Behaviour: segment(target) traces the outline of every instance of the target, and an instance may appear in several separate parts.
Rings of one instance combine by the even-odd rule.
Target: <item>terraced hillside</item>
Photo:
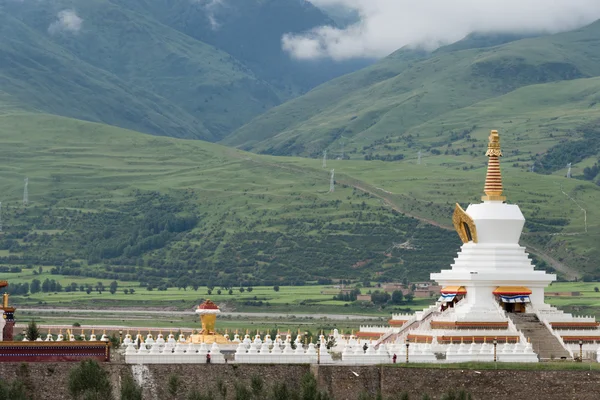
[[[0,119],[1,155],[5,169],[1,177],[3,237],[0,241],[0,259],[5,266],[49,265],[59,274],[139,281],[158,287],[183,280],[205,286],[208,275],[214,284],[246,282],[269,285],[333,279],[423,279],[451,263],[460,243],[456,235],[447,228],[454,202],[478,201],[485,172],[483,156],[471,170],[452,165],[451,156],[437,158],[445,163],[385,162],[334,160],[324,170],[319,160],[262,156],[203,142],[154,137],[109,126],[24,111],[7,105]],[[532,244],[545,262],[568,277],[598,274],[594,261],[597,257],[599,188],[593,184],[550,175],[531,180],[532,175],[510,165],[504,166],[508,199],[520,203],[529,223],[525,242]],[[29,177],[29,206],[22,206],[23,178]],[[329,193],[329,168],[336,168],[336,192]],[[587,209],[587,234],[581,211],[574,202]]]
[[[563,141],[583,138],[587,126],[598,119],[598,78],[600,74],[600,21],[579,30],[554,35],[510,41],[500,45],[494,45],[503,38],[487,42],[471,38],[431,53],[402,49],[375,65],[331,81],[316,88],[307,94],[270,110],[239,129],[225,139],[224,143],[260,153],[320,157],[325,149],[331,156],[358,159],[379,159],[388,161],[416,157],[419,150],[426,156],[453,155],[456,162],[467,166],[476,161],[480,153],[469,149],[482,146],[491,124],[504,130],[503,142],[513,149],[528,150],[520,156],[522,162],[544,164],[543,156],[546,150]],[[585,161],[593,164],[598,158]]]
[[[57,266],[62,274],[160,282],[182,278],[199,279],[214,275],[218,281],[282,283],[335,278],[371,278],[378,272],[387,279],[402,277],[426,278],[428,272],[448,263],[459,244],[454,234],[391,211],[377,198],[349,186],[339,185],[335,193],[328,193],[328,177],[322,172],[287,164],[288,160],[259,156],[200,141],[185,141],[149,136],[112,127],[41,114],[14,114],[0,116],[0,137],[5,170],[1,177],[3,234],[0,244],[3,263],[9,265],[37,264]],[[29,205],[25,208],[21,203],[24,176],[29,178]],[[410,247],[394,249],[394,244],[413,243]]]

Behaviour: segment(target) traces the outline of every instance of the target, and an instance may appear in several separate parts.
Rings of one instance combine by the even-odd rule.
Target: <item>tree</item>
[[[128,289],[124,289],[123,291],[126,296],[129,292],[129,290]]]
[[[407,303],[411,303],[412,302],[414,298],[414,294],[412,293],[408,293],[405,297]]]
[[[42,292],[46,293],[50,291],[50,281],[47,277],[42,284],[41,288],[42,290]]]
[[[95,360],[88,359],[81,361],[79,365],[70,371],[68,385],[69,392],[74,399],[97,400],[103,400],[112,399],[112,390],[108,374]]]
[[[122,381],[121,392],[121,400],[142,400],[142,390],[130,375],[125,375]]]
[[[394,290],[392,294],[391,299],[392,304],[393,304],[397,305],[402,303],[404,297],[402,291],[398,290]]]
[[[207,292],[208,295],[212,295],[212,290],[208,289]]]
[[[33,279],[30,286],[30,290],[31,294],[34,294],[39,292],[42,290],[41,287],[41,281],[37,279]]]
[[[218,295],[221,295],[222,292],[221,289],[218,289],[217,292]]]
[[[0,400],[27,400],[30,398],[27,394],[25,390],[25,385],[19,380],[14,380],[10,385],[6,383],[2,380],[0,380]]]
[[[111,294],[115,294],[117,290],[118,286],[118,285],[117,281],[112,281],[109,286],[109,290]]]
[[[29,341],[34,341],[40,336],[40,332],[35,320],[32,320],[28,325],[26,329],[26,337],[27,337]]]
[[[383,292],[376,290],[371,295],[371,300],[374,304],[381,305],[385,304],[389,301],[391,296],[390,297],[389,293]]]
[[[174,397],[178,394],[181,384],[181,380],[179,376],[173,373],[169,375],[167,386],[168,391],[170,395]]]
[[[231,289],[230,288],[228,292],[230,296],[231,295],[233,294],[233,290]]]
[[[599,292],[600,289],[598,287],[594,287],[594,291],[597,292]]]
[[[244,293],[245,289],[242,287],[239,288],[240,293]]]
[[[246,290],[250,293],[253,291],[253,287],[249,286],[248,286]]]
[[[279,292],[280,288],[278,285],[274,285],[276,286],[273,286],[273,290],[276,292]]]
[[[253,394],[255,399],[260,399],[264,397],[263,395],[264,383],[264,382],[260,376],[252,376],[251,381],[251,390]]]

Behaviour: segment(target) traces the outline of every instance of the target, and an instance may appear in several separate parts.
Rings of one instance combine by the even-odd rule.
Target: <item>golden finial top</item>
[[[497,130],[492,130],[489,137],[488,148],[485,155],[489,157],[490,156],[502,156],[502,154],[500,146],[499,135]]]
[[[500,146],[498,131],[492,129],[489,139],[488,147],[486,154],[489,158],[484,190],[485,194],[482,198],[483,201],[505,201],[506,197],[502,195],[503,191],[502,179],[501,175],[499,157],[503,156]]]

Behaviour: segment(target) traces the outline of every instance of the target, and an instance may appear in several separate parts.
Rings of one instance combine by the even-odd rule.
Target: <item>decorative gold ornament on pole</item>
[[[500,146],[498,131],[492,129],[489,139],[488,148],[486,154],[489,157],[488,166],[484,188],[485,196],[481,196],[483,201],[505,201],[506,197],[502,195],[503,191],[502,179],[501,175],[499,157],[502,157],[502,152]]]

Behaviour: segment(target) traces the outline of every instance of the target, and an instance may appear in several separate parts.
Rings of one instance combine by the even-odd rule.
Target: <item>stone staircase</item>
[[[534,351],[541,360],[546,359],[570,359],[571,357],[568,351],[562,345],[559,341],[538,318],[535,314],[531,314],[507,313],[519,331],[521,331],[525,337],[530,339]]]

